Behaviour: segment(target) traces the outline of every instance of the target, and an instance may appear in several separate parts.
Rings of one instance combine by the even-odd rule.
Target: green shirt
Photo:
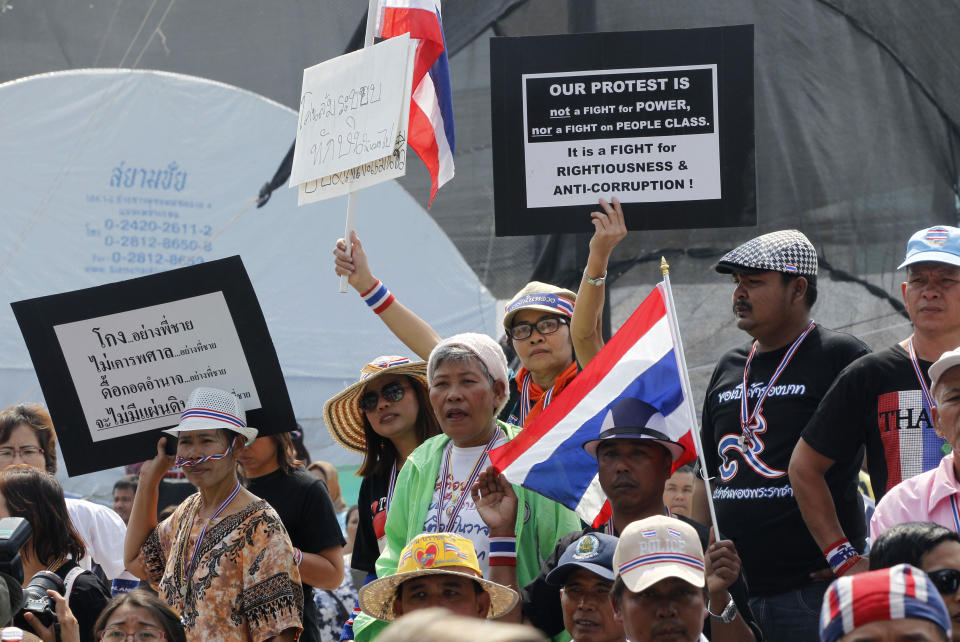
[[[401,551],[415,536],[421,534],[434,493],[444,451],[450,439],[443,433],[427,440],[410,455],[399,473],[385,528],[386,546],[376,563],[377,577],[385,577],[396,572]],[[545,558],[551,554],[560,538],[567,533],[581,529],[580,521],[573,512],[554,501],[518,485],[512,485],[518,499],[518,517],[515,528],[517,543],[517,577],[519,586],[524,586],[536,577]],[[355,618],[354,625],[355,640],[362,642],[373,639],[387,624],[362,613]],[[498,421],[500,427],[510,440],[522,431],[520,427]]]

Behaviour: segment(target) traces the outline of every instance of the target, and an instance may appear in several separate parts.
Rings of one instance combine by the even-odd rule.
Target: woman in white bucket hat
[[[196,388],[191,392],[178,427],[163,431],[178,437],[176,459],[165,454],[165,438],[159,439],[156,457],[143,465],[125,540],[124,555],[128,570],[150,583],[170,606],[178,611],[190,639],[212,639],[234,641],[294,640],[300,631],[303,598],[297,566],[299,560],[280,519],[271,506],[242,487],[237,479],[236,450],[256,439],[257,430],[246,425],[245,414],[234,394],[214,388]],[[172,465],[182,466],[189,481],[200,491],[185,500],[170,517],[158,524],[156,510],[158,484]]]

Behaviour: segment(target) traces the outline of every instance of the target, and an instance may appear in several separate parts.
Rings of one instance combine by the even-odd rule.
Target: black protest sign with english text
[[[239,399],[248,423],[264,435],[295,429],[295,420],[282,372],[260,305],[239,255],[119,282],[17,302],[11,304],[26,343],[57,434],[67,471],[72,476],[152,459],[161,430],[176,426],[192,389],[203,386],[229,391]]]
[[[753,27],[749,26],[646,32],[626,32],[492,39],[491,44],[491,91],[494,149],[496,234],[505,235],[592,231],[589,214],[600,198],[618,198],[623,204],[628,229],[657,229],[754,225],[756,220],[753,95]]]

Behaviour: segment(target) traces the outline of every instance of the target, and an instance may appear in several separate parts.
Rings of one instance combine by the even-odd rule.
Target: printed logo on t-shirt
[[[771,398],[789,396],[802,396],[806,394],[806,384],[778,384],[771,387],[766,397]],[[742,384],[738,384],[737,386],[717,393],[717,403],[721,404],[733,401],[739,401],[742,396]],[[766,382],[755,382],[750,384],[748,391],[748,399],[757,399],[763,392]]]
[[[756,414],[754,421],[744,433],[732,434],[726,434],[718,441],[718,453],[722,459],[719,469],[722,482],[728,482],[735,478],[739,471],[739,463],[737,459],[741,458],[753,471],[764,478],[773,479],[785,476],[787,472],[771,467],[760,458],[766,446],[760,436],[767,431],[767,424],[762,412]]]
[[[386,501],[386,497],[383,497],[378,500],[371,503],[371,513],[375,535],[378,539],[384,536],[385,532],[386,510],[385,511]]]
[[[884,450],[887,472],[886,491],[903,480],[937,467],[945,453],[943,447],[946,442],[935,433],[930,409],[925,406],[922,390],[907,390],[878,394],[877,409],[877,424]]]

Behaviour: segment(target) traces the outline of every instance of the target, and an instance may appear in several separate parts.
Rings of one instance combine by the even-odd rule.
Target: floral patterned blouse
[[[185,500],[170,517],[158,524],[141,547],[139,558],[150,577],[150,584],[169,605],[180,614],[189,640],[219,640],[231,642],[260,642],[291,628],[301,629],[303,596],[292,545],[279,517],[265,501],[255,501],[237,512],[223,517],[208,527],[185,590],[180,570],[187,566],[204,524],[204,520],[194,519],[188,534],[190,518],[199,504],[201,496],[197,493]]]

